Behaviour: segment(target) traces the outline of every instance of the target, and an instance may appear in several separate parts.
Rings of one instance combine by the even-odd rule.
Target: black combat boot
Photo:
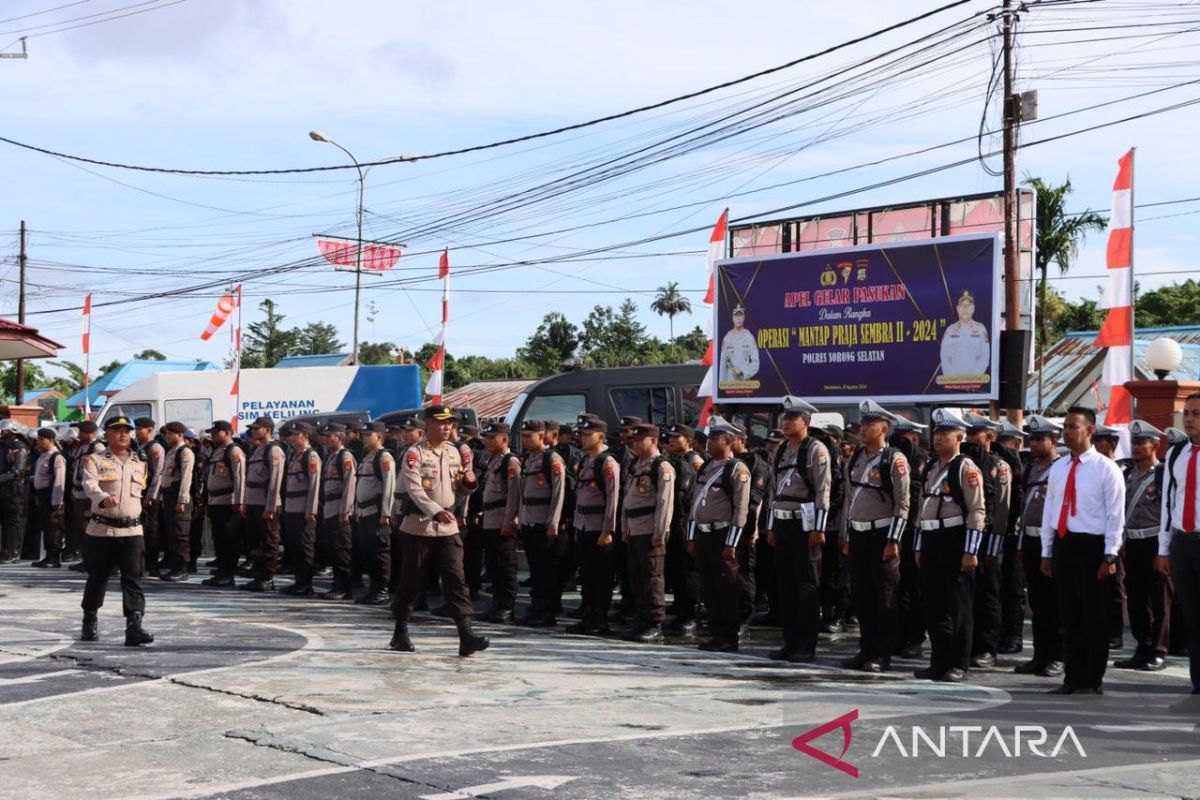
[[[79,641],[90,642],[98,641],[98,624],[97,613],[94,611],[85,611],[83,617],[82,629]]]
[[[133,612],[128,616],[127,621],[125,645],[130,647],[153,643],[154,637],[142,627],[143,614],[140,612]]]
[[[472,619],[467,617],[456,620],[456,624],[459,637],[459,657],[466,657],[474,653],[487,649],[490,643],[488,637],[477,636],[472,633]]]
[[[391,650],[402,652],[414,652],[415,649],[410,639],[409,635],[407,622],[397,620],[395,623],[394,632],[389,646]]]

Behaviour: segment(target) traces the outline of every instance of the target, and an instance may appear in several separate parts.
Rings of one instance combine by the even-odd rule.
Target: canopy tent
[[[0,318],[0,360],[47,358],[57,357],[59,349],[65,346],[41,335],[36,329]]]

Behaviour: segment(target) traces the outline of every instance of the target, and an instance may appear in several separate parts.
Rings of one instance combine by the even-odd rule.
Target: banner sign
[[[358,241],[328,238],[317,238],[317,246],[322,256],[331,264],[340,269],[354,271],[358,265]],[[402,249],[396,246],[371,243],[362,243],[361,271],[365,273],[380,273],[393,268],[402,255]]]
[[[854,403],[866,397],[882,402],[934,402],[995,400],[999,392],[999,338],[1002,300],[999,234],[991,233],[718,261],[715,315],[717,372],[716,402],[778,403],[788,393],[813,401]]]

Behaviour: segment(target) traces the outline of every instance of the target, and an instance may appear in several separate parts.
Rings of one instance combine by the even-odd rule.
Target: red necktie
[[[1192,444],[1191,452],[1186,474],[1185,493],[1182,525],[1185,532],[1192,532],[1196,530],[1196,505],[1197,483],[1197,457],[1200,452],[1200,445]]]
[[[1059,538],[1065,537],[1068,527],[1068,517],[1076,511],[1076,488],[1075,481],[1076,469],[1080,462],[1079,457],[1072,457],[1072,462],[1068,475],[1057,528],[1057,534]]]

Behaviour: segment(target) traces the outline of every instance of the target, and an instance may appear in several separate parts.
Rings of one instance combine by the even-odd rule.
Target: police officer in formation
[[[559,454],[547,448],[544,440],[545,424],[543,420],[526,420],[521,427],[522,450],[525,454],[521,475],[521,497],[519,507],[520,540],[529,565],[531,584],[531,603],[523,624],[533,627],[554,627],[557,623],[555,615],[561,611],[562,586],[559,580],[557,560],[559,527],[564,509],[566,481],[566,464]]]
[[[219,420],[208,430],[213,442],[213,448],[207,463],[204,478],[206,488],[208,515],[216,557],[215,573],[202,584],[217,587],[233,587],[242,543],[242,524],[245,513],[246,473],[246,457],[242,449],[233,443],[233,430],[229,421]]]
[[[489,564],[492,582],[492,607],[481,619],[495,623],[513,623],[518,589],[517,573],[518,569],[517,542],[518,518],[521,496],[521,460],[510,449],[511,427],[504,423],[491,423],[482,430],[486,445],[488,457],[482,480],[482,527],[486,557]]]
[[[321,432],[325,454],[321,475],[322,514],[319,534],[320,550],[327,554],[332,568],[333,579],[331,589],[321,595],[321,599],[332,601],[351,600],[351,576],[353,561],[353,525],[355,508],[357,463],[354,454],[345,446],[347,427],[341,423],[328,423]]]
[[[0,563],[14,563],[20,558],[23,549],[24,523],[22,510],[26,478],[30,462],[29,445],[22,432],[11,419],[0,420]]]
[[[1135,647],[1132,657],[1114,662],[1116,668],[1159,671],[1165,668],[1168,649],[1172,592],[1169,581],[1155,567],[1161,530],[1164,466],[1158,459],[1158,448],[1165,434],[1145,421],[1133,420],[1129,426],[1133,457],[1124,467],[1126,495],[1125,527],[1122,554],[1129,623]]]
[[[33,563],[33,567],[48,568],[62,568],[61,556],[64,543],[64,522],[67,481],[67,471],[66,458],[58,448],[56,431],[49,428],[38,429],[36,441],[37,455],[32,471],[31,483],[38,524],[43,536],[45,557]]]
[[[1020,522],[1018,552],[1023,566],[1032,625],[1033,651],[1030,659],[1016,667],[1014,671],[1019,674],[1033,674],[1054,679],[1063,674],[1061,625],[1056,590],[1051,576],[1046,575],[1040,570],[1042,548],[1041,535],[1050,470],[1058,459],[1058,443],[1063,429],[1055,423],[1041,415],[1030,415],[1026,424],[1029,435],[1030,458],[1026,465],[1023,478],[1024,504]]]
[[[247,458],[245,503],[246,507],[244,532],[252,562],[252,580],[238,588],[253,592],[275,592],[274,577],[278,568],[283,485],[286,457],[282,446],[272,439],[274,419],[264,416],[256,419],[248,427],[251,448]]]
[[[618,509],[621,492],[621,466],[606,444],[608,427],[604,421],[592,416],[581,416],[577,422],[578,435],[583,448],[583,459],[579,467],[573,525],[577,544],[577,562],[580,581],[582,615],[579,621],[567,629],[571,633],[604,635],[610,631],[608,618],[613,596],[615,572],[614,565],[615,538],[618,534]]]
[[[622,505],[622,537],[626,545],[627,567],[634,600],[634,625],[624,639],[645,643],[654,643],[662,640],[665,617],[664,567],[666,546],[674,510],[676,473],[669,460],[660,454],[658,446],[660,431],[656,425],[640,424],[631,431],[628,444],[634,458],[623,478]]]
[[[369,421],[363,428],[363,454],[357,466],[355,504],[357,545],[355,549],[363,552],[368,576],[368,591],[358,602],[369,605],[384,605],[390,603],[389,585],[391,577],[391,528],[393,515],[399,510],[395,497],[397,490],[397,469],[394,457],[384,446],[386,423]]]

